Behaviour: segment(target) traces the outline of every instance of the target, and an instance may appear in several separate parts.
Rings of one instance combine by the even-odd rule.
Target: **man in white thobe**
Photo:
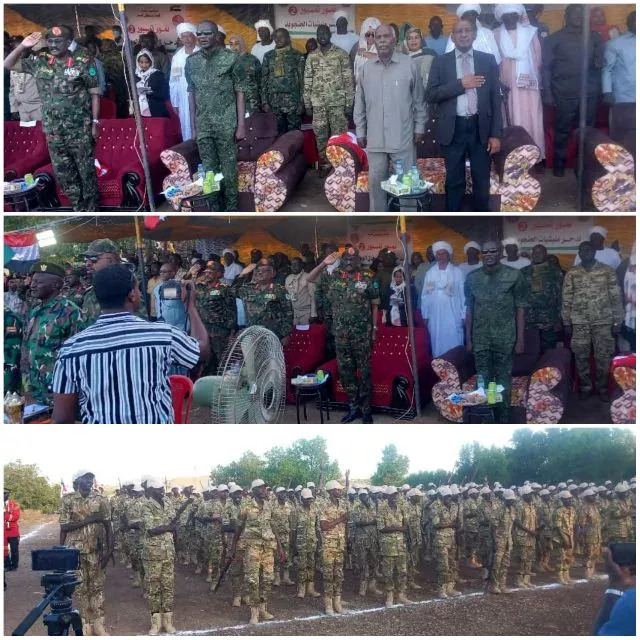
[[[481,12],[481,8],[479,4],[460,4],[455,14],[460,18],[469,19],[472,23],[475,21],[477,29],[477,34],[472,47],[474,50],[479,51],[493,55],[499,67],[502,59],[494,34],[490,29],[483,27],[478,18]],[[454,50],[455,46],[450,35],[444,52],[447,53]]]
[[[616,270],[621,263],[621,259],[619,253],[614,249],[610,247],[605,247],[604,242],[609,230],[601,226],[594,226],[589,231],[589,240],[596,252],[595,257],[596,260]],[[573,265],[578,265],[582,262],[577,254]]]
[[[501,259],[501,264],[514,268],[519,270],[531,265],[531,261],[527,258],[519,255],[520,243],[515,237],[504,238],[503,245],[506,256]]]
[[[433,251],[437,261],[426,274],[421,299],[421,311],[429,332],[432,354],[434,358],[438,357],[453,348],[464,344],[464,323],[466,311],[465,307],[464,286],[465,276],[459,268],[451,263],[453,251],[450,244],[442,240],[433,244]]]
[[[190,111],[187,84],[184,72],[187,57],[201,49],[197,44],[196,33],[197,29],[195,25],[186,22],[178,25],[176,31],[183,46],[172,57],[169,85],[170,89],[170,99],[180,118],[183,142],[192,138]]]
[[[466,262],[457,265],[463,274],[464,278],[470,273],[482,267],[482,264],[479,258],[481,250],[480,244],[474,241],[469,241],[464,246],[463,250],[467,258]]]

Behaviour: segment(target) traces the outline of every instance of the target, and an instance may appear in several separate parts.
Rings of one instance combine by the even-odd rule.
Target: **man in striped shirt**
[[[79,404],[82,422],[88,424],[165,424],[174,422],[168,373],[170,365],[174,363],[190,369],[209,355],[208,335],[196,309],[193,290],[183,290],[183,296],[188,297],[187,304],[192,337],[178,329],[162,322],[149,323],[133,315],[140,303],[140,289],[134,274],[123,265],[113,265],[100,270],[94,277],[94,289],[102,311],[95,324],[66,341],[60,350],[53,377],[54,406],[53,423],[74,423]]]

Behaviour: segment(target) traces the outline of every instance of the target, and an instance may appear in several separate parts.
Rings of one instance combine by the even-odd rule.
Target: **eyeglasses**
[[[482,250],[481,253],[483,255],[494,255],[499,253],[499,250],[497,249],[492,249],[488,250]]]
[[[100,258],[100,256],[86,256],[86,261],[88,261],[94,264],[97,263]]]
[[[211,31],[198,31],[196,32],[196,36],[200,37],[201,36],[209,36],[213,35],[213,31],[209,30]]]
[[[375,33],[373,32],[368,32],[370,33],[366,33],[365,36],[367,38],[375,37]]]

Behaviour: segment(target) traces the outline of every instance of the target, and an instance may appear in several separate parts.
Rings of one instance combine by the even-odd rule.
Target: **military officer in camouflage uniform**
[[[317,29],[318,48],[307,56],[304,75],[304,89],[303,98],[306,111],[313,116],[312,126],[316,137],[316,143],[323,167],[329,167],[326,152],[327,142],[330,136],[341,134],[347,130],[349,119],[353,112],[353,104],[355,95],[352,65],[347,53],[331,43],[331,31],[327,25],[320,25]]]
[[[42,125],[55,174],[62,190],[70,201],[74,211],[97,211],[99,198],[97,177],[95,170],[95,141],[99,134],[100,91],[96,67],[86,47],[78,47],[74,52],[68,51],[74,35],[67,26],[54,26],[46,30],[43,38],[48,50],[22,57],[24,53],[42,41],[42,33],[36,32],[26,37],[7,57],[4,62],[5,69],[11,69],[34,76],[42,106]]]
[[[371,360],[372,346],[375,341],[378,310],[380,301],[377,281],[363,274],[360,268],[361,264],[359,253],[355,248],[351,247],[342,254],[340,267],[331,273],[324,271],[326,267],[336,262],[340,257],[337,252],[326,257],[322,263],[313,269],[309,275],[309,281],[313,283],[322,276],[321,288],[325,289],[332,311],[332,329],[335,340],[340,380],[348,396],[350,407],[349,413],[341,419],[341,423],[350,423],[361,417],[364,423],[372,423],[371,408]]]
[[[556,510],[554,514],[554,527],[555,533],[554,542],[556,542],[560,551],[558,567],[558,579],[561,584],[571,584],[570,571],[573,560],[574,536],[577,517],[576,511],[573,505],[573,499],[569,491],[565,490],[559,493],[559,497],[562,503]]]
[[[303,94],[304,88],[305,58],[299,51],[292,46],[289,32],[283,28],[279,28],[274,32],[275,49],[266,53],[263,60],[261,75],[261,92],[264,112],[271,112],[277,117],[279,136],[291,130],[298,130],[301,126],[301,117],[304,110]]]
[[[508,570],[510,565],[511,555],[513,548],[513,539],[512,534],[514,522],[516,518],[516,495],[512,489],[505,489],[502,493],[502,500],[498,504],[492,524],[493,542],[493,560],[490,572],[487,592],[494,594],[506,594],[510,592],[506,584]]]
[[[631,542],[632,538],[631,521],[631,515],[633,510],[633,506],[629,496],[629,485],[625,482],[620,482],[615,487],[614,492],[610,500],[607,512],[607,543],[614,543]]]
[[[108,635],[104,626],[104,613],[103,606],[105,571],[107,563],[113,552],[113,542],[109,501],[100,493],[93,490],[95,476],[91,471],[82,470],[73,475],[74,486],[78,488],[74,493],[66,495],[61,504],[60,517],[60,544],[75,548],[80,551],[80,576],[83,582],[75,588],[76,602],[82,618],[84,635]]]
[[[579,536],[583,544],[586,572],[585,574],[587,579],[593,578],[595,571],[595,563],[601,552],[602,545],[600,513],[596,504],[596,493],[593,489],[589,488],[582,493],[582,504],[578,512],[578,523],[580,530]]]
[[[233,35],[229,40],[229,49],[237,53],[238,57],[237,65],[238,73],[245,98],[245,111],[249,116],[260,111],[261,105],[260,89],[261,67],[259,59],[246,50],[246,44],[244,38],[238,35]]]
[[[120,263],[119,251],[116,245],[110,240],[105,238],[92,241],[85,252],[79,255],[85,259],[87,274],[91,279],[95,273],[108,266],[114,265]],[[83,328],[86,328],[94,324],[101,312],[101,308],[92,286],[86,290],[82,303]]]
[[[318,512],[315,503],[315,499],[310,489],[305,488],[300,491],[300,506],[297,510],[296,525],[293,538],[293,545],[294,561],[298,570],[298,586],[297,597],[302,599],[306,596],[317,597],[321,595],[315,589],[315,559],[317,544]]]
[[[252,497],[240,506],[239,519],[233,541],[231,555],[235,555],[236,547],[241,536],[245,544],[244,559],[244,572],[251,610],[250,624],[258,624],[259,620],[270,620],[274,617],[267,609],[274,576],[274,553],[276,549],[281,562],[285,563],[286,557],[274,530],[271,503],[267,498],[266,486],[263,480],[255,479],[251,485]]]
[[[450,487],[442,487],[438,490],[439,498],[432,503],[430,511],[430,521],[433,534],[432,545],[434,558],[436,563],[436,572],[440,598],[446,598],[452,595],[460,595],[455,589],[455,583],[453,577],[455,573],[455,534],[456,518],[451,509],[452,493]]]
[[[412,589],[421,589],[420,585],[415,582],[420,573],[419,567],[422,547],[421,524],[422,504],[423,494],[418,488],[412,488],[406,494],[407,502],[403,507],[406,516],[408,536],[407,545],[407,564],[408,586]]]
[[[546,248],[539,244],[532,248],[531,257],[532,264],[523,268],[521,272],[527,282],[530,293],[529,304],[526,314],[526,329],[539,330],[540,334],[542,352],[555,347],[558,339],[558,333],[561,323],[562,285],[563,275],[561,270],[554,264],[549,262]]]
[[[500,262],[502,248],[500,242],[488,241],[482,245],[482,254],[483,267],[468,274],[464,284],[466,303],[466,339],[467,349],[473,352],[477,374],[483,376],[485,381],[504,385],[503,401],[497,405],[495,410],[499,422],[508,422],[510,417],[513,351],[517,354],[523,353],[524,347],[525,311],[528,305],[528,288],[524,277],[519,270],[504,266]]]
[[[376,574],[379,564],[379,552],[377,522],[377,506],[371,499],[369,492],[365,487],[358,491],[358,498],[351,513],[354,526],[354,549],[356,566],[360,579],[360,595],[364,597],[368,593],[381,596],[382,592],[376,587]]]
[[[133,529],[129,528],[129,523],[141,523],[143,507],[147,499],[140,484],[134,484],[130,486],[129,495],[129,499],[124,503],[123,522],[121,520],[121,528],[123,529],[127,552],[130,559],[131,567],[133,574],[133,587],[141,587],[144,583],[144,571],[142,559],[142,545],[141,532],[139,528]]]
[[[533,563],[536,551],[537,531],[537,523],[536,510],[533,504],[533,491],[529,485],[525,485],[520,491],[521,500],[516,504],[516,517],[514,523],[514,550],[518,563],[516,578],[517,587],[532,587],[530,581]]]
[[[222,555],[223,541],[222,520],[223,522],[222,507],[217,486],[210,486],[204,493],[205,499],[199,506],[195,517],[200,526],[200,534],[202,542],[202,553],[203,563],[206,568],[207,572],[205,581],[212,584],[212,590],[218,577]]]
[[[589,396],[592,386],[589,361],[592,345],[597,370],[596,389],[603,401],[609,401],[608,387],[610,362],[615,350],[615,336],[619,333],[624,316],[621,290],[614,270],[602,263],[596,261],[594,249],[590,242],[582,242],[579,247],[580,264],[571,268],[565,276],[562,293],[562,319],[567,335],[571,335],[571,347],[575,355],[576,367],[580,381],[580,397],[583,399]]]
[[[24,319],[13,311],[5,307],[4,312],[4,387],[5,391],[18,392],[21,386],[20,375],[21,347],[23,339],[24,327]]]
[[[58,264],[47,262],[40,262],[32,267],[31,293],[36,299],[40,300],[40,304],[31,309],[23,339],[21,367],[24,390],[30,392],[35,402],[51,405],[53,400],[50,388],[52,382],[53,370],[59,349],[65,341],[81,329],[81,311],[75,304],[61,295],[64,275],[64,270]]]
[[[535,571],[551,571],[550,561],[553,550],[553,538],[554,526],[553,522],[554,508],[551,499],[551,492],[547,489],[541,489],[540,494],[541,502],[536,514],[537,518],[537,522],[536,527],[538,532],[539,542],[539,563]]]
[[[278,487],[275,492],[276,500],[273,504],[272,515],[272,525],[275,533],[286,556],[284,564],[276,557],[275,574],[273,585],[279,587],[281,583],[287,586],[296,584],[290,579],[290,571],[292,558],[290,546],[291,535],[290,520],[292,508],[287,499],[287,490],[283,487]]]
[[[406,534],[408,524],[403,510],[398,504],[398,489],[390,485],[386,490],[387,501],[379,505],[376,520],[382,565],[382,571],[386,596],[385,606],[389,607],[394,605],[394,571],[397,576],[396,580],[398,596],[397,601],[402,604],[411,604],[406,595],[407,583],[407,555]]]
[[[224,177],[222,183],[225,211],[236,211],[238,207],[238,196],[236,163],[237,159],[237,141],[245,138],[245,100],[243,82],[238,64],[238,54],[219,45],[217,25],[210,21],[202,21],[198,27],[198,41],[200,50],[188,57],[185,66],[185,76],[188,88],[192,130],[205,171],[221,172]]]
[[[242,488],[234,484],[229,486],[230,499],[225,506],[224,517],[228,522],[225,534],[225,547],[227,556],[227,560],[232,559],[229,569],[229,575],[231,580],[232,596],[233,597],[232,606],[236,607],[240,607],[242,603],[242,597],[244,584],[243,577],[244,555],[245,545],[242,539],[239,540],[236,547],[235,554],[231,554],[233,543],[234,534],[237,529],[240,516],[240,510],[243,499],[243,493]],[[249,604],[248,598],[244,604]]]

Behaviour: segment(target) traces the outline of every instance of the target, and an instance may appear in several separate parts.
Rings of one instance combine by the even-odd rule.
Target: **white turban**
[[[177,35],[179,37],[185,33],[191,33],[195,35],[197,31],[197,28],[193,23],[183,22],[178,25],[176,29]]]
[[[469,248],[474,248],[478,251],[481,251],[481,245],[475,241],[471,241],[467,243],[464,246],[463,250],[465,254]]]
[[[255,27],[256,32],[261,28],[266,28],[269,30],[270,34],[273,34],[274,29],[269,20],[267,19],[261,19],[254,24],[254,29]]]
[[[607,229],[601,226],[594,226],[589,229],[589,235],[596,233],[600,235],[604,238],[606,238],[608,233]]]
[[[443,250],[447,251],[450,257],[451,257],[453,253],[453,249],[451,245],[444,241],[438,241],[432,244],[432,250],[435,257],[438,251]]]
[[[516,13],[523,17],[526,13],[524,5],[520,4],[495,4],[494,15],[497,21],[501,21],[503,15],[510,13]]]
[[[229,248],[225,248],[222,255],[229,254],[233,256],[235,259],[235,254],[233,250]]]
[[[348,21],[348,16],[346,12],[342,10],[339,10],[334,13],[334,18],[336,23],[339,18],[343,18]]]
[[[456,15],[461,18],[463,14],[469,11],[475,11],[479,15],[481,12],[481,8],[480,4],[460,4],[456,11]]]
[[[161,478],[156,477],[152,478],[147,481],[147,486],[148,488],[152,488],[159,489],[164,488],[164,483]]]
[[[505,247],[508,245],[515,245],[518,249],[520,248],[520,244],[518,240],[514,237],[508,237],[510,238],[505,238],[502,243]]]

